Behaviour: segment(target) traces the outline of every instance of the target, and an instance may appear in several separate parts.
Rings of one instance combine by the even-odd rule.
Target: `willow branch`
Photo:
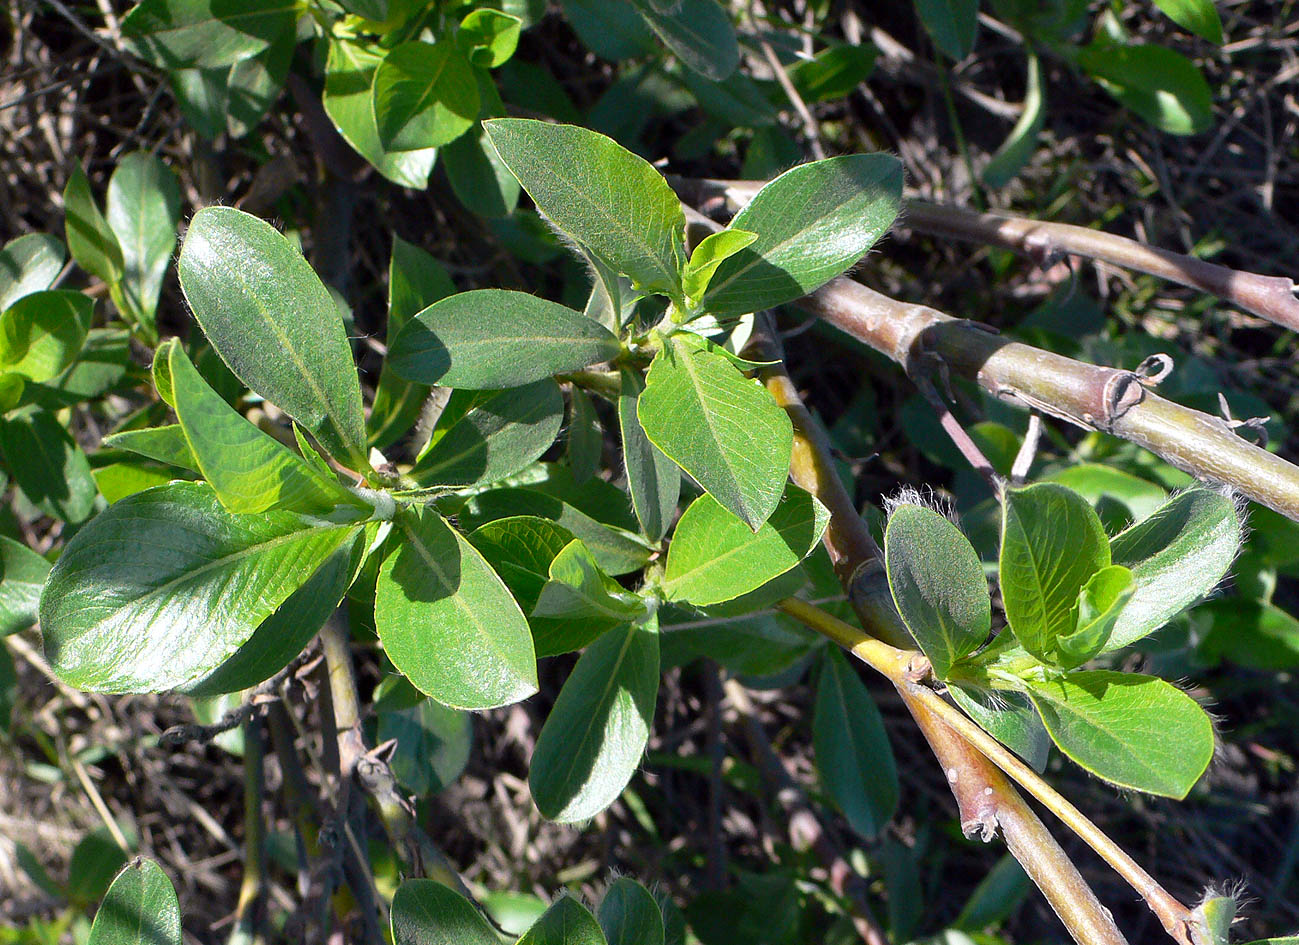
[[[968,378],[1001,399],[1027,409],[1034,409],[1086,429],[1103,431],[1134,442],[1198,479],[1227,484],[1242,494],[1294,520],[1299,520],[1299,467],[1237,436],[1227,421],[1183,406],[1156,395],[1147,380],[1134,372],[1087,364],[1000,337],[967,320],[957,319],[929,307],[898,301],[841,276],[799,302],[802,308],[879,351],[909,370],[929,358],[938,357],[952,373]]]

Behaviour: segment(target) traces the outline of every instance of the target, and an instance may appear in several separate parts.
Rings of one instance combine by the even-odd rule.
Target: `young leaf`
[[[104,437],[103,447],[126,450],[168,465],[174,466],[197,473],[199,469],[197,460],[190,449],[189,442],[180,424],[173,424],[161,427],[125,431]]]
[[[1077,51],[1077,62],[1105,91],[1155,127],[1170,134],[1185,135],[1197,134],[1209,128],[1213,120],[1213,99],[1211,90],[1202,73],[1192,61],[1171,49],[1156,45],[1119,45],[1095,42]]]
[[[1192,698],[1161,679],[1136,674],[1105,671],[1076,672],[1046,680],[1028,680],[1030,696],[1053,740],[1071,759],[1095,775],[1118,786],[1178,799],[1184,798],[1209,765],[1214,752],[1214,734],[1210,718]]]
[[[500,945],[501,940],[474,905],[454,890],[443,884],[430,879],[412,879],[401,883],[393,897],[390,917],[393,945]]]
[[[203,331],[224,362],[245,385],[290,415],[308,430],[337,458],[356,470],[368,469],[367,449],[359,383],[337,304],[301,254],[273,227],[257,218],[230,207],[209,207],[199,211],[190,222],[178,264],[182,289]]]
[[[159,159],[146,152],[134,152],[123,157],[109,181],[106,202],[107,222],[115,234],[123,255],[123,296],[134,318],[145,324],[153,323],[165,273],[176,245],[176,233],[180,218],[180,194],[176,174]]]
[[[1081,665],[1102,651],[1133,592],[1133,575],[1129,569],[1120,565],[1111,565],[1096,572],[1082,589],[1072,612],[1075,629],[1070,633],[1057,638],[1057,664],[1064,669],[1071,669]]]
[[[97,491],[86,454],[51,412],[28,407],[0,420],[0,449],[8,469],[25,496],[44,513],[71,524],[80,523],[90,516],[94,508]]]
[[[758,240],[721,263],[703,297],[703,308],[715,315],[741,314],[783,304],[804,296],[855,265],[891,227],[899,211],[902,197],[902,168],[893,156],[879,153],[840,156],[795,167],[766,184],[731,221],[731,228],[758,233]]]
[[[450,296],[421,311],[400,330],[390,349],[388,363],[396,374],[414,382],[458,388],[489,389],[516,387],[613,358],[621,351],[618,340],[606,327],[569,308],[522,292],[494,289],[481,289]]]
[[[435,43],[416,41],[403,43],[391,49],[374,74],[372,94],[375,119],[380,141],[388,151],[409,151],[440,147],[451,142],[467,131],[478,115],[480,103],[477,82],[471,65],[454,40],[448,38]]]
[[[0,370],[18,374],[30,381],[42,383],[52,380],[65,371],[76,359],[87,339],[93,315],[94,300],[83,293],[66,290],[43,290],[24,295],[0,315]]]
[[[868,841],[875,839],[891,819],[898,803],[899,789],[893,755],[876,705],[857,674],[836,649],[826,649],[823,659],[813,718],[813,730],[815,761],[822,785],[855,832]]]
[[[791,421],[764,387],[747,379],[725,359],[677,336],[656,356],[648,374],[646,390],[639,397],[636,414],[649,440],[695,479],[723,505],[756,531],[776,507],[787,480],[793,437]]]
[[[1212,43],[1219,45],[1223,44],[1223,31],[1220,15],[1213,0],[1155,0],[1156,5],[1173,21],[1191,32]]]
[[[223,67],[260,52],[282,33],[292,28],[300,5],[291,0],[142,0],[122,21],[122,40],[128,51],[164,70]]]
[[[1120,533],[1110,544],[1113,562],[1127,566],[1133,573],[1135,590],[1130,602],[1124,607],[1103,651],[1118,649],[1144,637],[1158,629],[1191,604],[1209,593],[1224,577],[1240,546],[1242,526],[1231,499],[1202,488],[1179,494],[1145,520]]]
[[[352,41],[331,38],[326,66],[322,105],[342,137],[387,179],[398,185],[419,190],[425,189],[437,156],[436,148],[397,152],[385,149],[377,127],[372,94],[375,72],[383,58],[380,52]]]
[[[737,229],[727,229],[709,235],[696,246],[691,255],[683,276],[683,288],[688,299],[697,299],[702,297],[716,271],[724,261],[749,246],[758,239],[757,234]]]
[[[691,69],[715,81],[723,80],[734,72],[739,60],[739,47],[734,28],[726,11],[714,0],[683,0],[671,7],[648,0],[631,0],[641,15],[663,42]]]
[[[549,579],[551,564],[557,555],[574,540],[572,533],[548,519],[525,515],[496,519],[481,526],[468,536],[468,540],[480,551],[508,588],[525,613],[530,613],[536,604],[543,587]]]
[[[509,60],[517,49],[522,27],[520,18],[511,14],[488,8],[480,8],[472,11],[461,21],[455,40],[466,53],[473,64],[485,69],[497,68]]]
[[[771,517],[755,532],[707,493],[693,502],[680,519],[670,545],[662,588],[669,600],[683,600],[699,606],[721,603],[753,590],[793,568],[816,547],[829,521],[829,511],[814,497],[790,483]]]
[[[1029,653],[1048,663],[1055,659],[1057,639],[1074,631],[1072,610],[1084,586],[1096,572],[1110,565],[1110,548],[1105,532],[1093,508],[1080,495],[1054,483],[1041,483],[1024,488],[1008,490],[1004,499],[1000,571],[1001,587],[1006,617],[1015,636]]]
[[[530,766],[529,783],[536,806],[547,819],[568,824],[589,819],[613,803],[623,791],[640,762],[649,735],[659,683],[658,635],[653,617],[646,623],[627,626],[604,634],[584,652],[565,683],[538,738]]]
[[[97,912],[88,937],[88,945],[181,945],[182,935],[179,902],[172,883],[154,861],[143,858],[137,858],[125,866],[115,878]]]
[[[538,658],[581,649],[609,629],[645,617],[646,605],[643,599],[625,590],[602,570],[582,543],[575,539],[555,556],[549,567],[548,579],[540,592],[529,619],[533,632]]]
[[[681,475],[679,467],[649,440],[637,414],[638,400],[645,387],[640,372],[623,367],[620,372],[620,392],[617,406],[627,485],[636,515],[643,531],[651,540],[660,541],[671,525],[680,495]]]
[[[292,513],[273,511],[254,516],[231,516],[207,484],[175,482],[122,499],[75,534],[52,571],[41,600],[40,617],[47,659],[61,678],[80,689],[105,692],[155,692],[185,686],[207,675],[243,645],[260,625],[340,547],[360,531],[355,525],[308,525]]]
[[[605,937],[595,919],[586,908],[570,896],[565,895],[556,901],[528,931],[523,937],[519,939],[517,945],[606,945]]]
[[[464,486],[491,483],[517,472],[534,462],[552,445],[559,433],[563,419],[563,398],[554,380],[546,379],[525,386],[482,395],[468,391],[455,392],[443,416],[451,414],[458,397],[476,402],[461,418],[436,431],[428,449],[420,454],[410,474],[419,484]]]
[[[915,7],[921,21],[937,48],[950,59],[957,61],[964,59],[972,52],[977,29],[978,0],[915,0]]]
[[[1018,692],[999,690],[995,691],[949,683],[948,691],[954,702],[981,727],[1040,773],[1044,771],[1049,755],[1051,741],[1036,711],[1026,696]]]
[[[272,509],[284,509],[301,512],[327,512],[339,505],[365,506],[333,477],[323,475],[314,465],[267,434],[238,413],[207,384],[174,338],[159,348],[157,356],[168,360],[175,410],[200,472],[213,488],[224,507],[231,513],[255,514]]]
[[[591,398],[582,388],[572,385],[569,395],[569,417],[567,429],[566,458],[575,480],[581,482],[591,478],[601,467],[603,447],[603,432]]]
[[[64,199],[66,238],[71,255],[82,268],[111,285],[121,280],[124,270],[123,253],[116,237],[95,200],[85,173],[79,163],[74,165],[64,191]]]
[[[952,665],[982,646],[991,630],[991,603],[984,571],[977,554],[962,532],[942,515],[917,505],[901,505],[890,515],[885,535],[886,570],[893,600],[908,629],[931,662],[938,678],[946,678]]]
[[[381,568],[376,593],[375,618],[379,638],[394,666],[418,688],[447,706],[465,709],[487,709],[518,702],[537,690],[536,664],[530,630],[516,602],[480,553],[429,507],[403,513],[397,520],[402,542]]]
[[[28,628],[37,622],[40,595],[51,566],[47,560],[25,546],[7,537],[0,536],[0,637]]]
[[[543,213],[553,224],[645,290],[680,297],[681,287],[678,259],[683,242],[685,221],[679,199],[652,165],[602,134],[577,126],[549,124],[529,119],[494,119],[483,123],[489,137],[502,159]]]
[[[0,311],[4,311],[19,299],[28,294],[47,289],[52,285],[62,269],[66,255],[63,245],[54,237],[40,233],[33,233],[8,241],[0,251]]]
[[[597,911],[597,918],[608,945],[664,945],[665,935],[662,913],[653,895],[641,884],[627,877],[620,877],[610,885]]]

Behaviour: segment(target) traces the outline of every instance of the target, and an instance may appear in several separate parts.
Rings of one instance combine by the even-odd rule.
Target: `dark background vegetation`
[[[309,259],[354,307],[360,362],[373,379],[383,327],[388,249],[394,231],[443,260],[461,288],[503,285],[562,299],[580,283],[575,265],[535,265],[512,254],[491,226],[462,208],[439,171],[426,193],[406,192],[383,181],[335,139],[310,89],[290,89],[253,136],[208,145],[186,128],[163,78],[136,69],[107,38],[130,4],[8,2],[0,56],[0,236],[62,231],[61,189],[74,160],[84,163],[99,194],[119,156],[139,148],[158,151],[180,175],[187,212],[214,201],[235,205],[301,230]],[[1042,145],[1016,183],[985,197],[996,208],[1104,229],[1267,274],[1294,274],[1299,246],[1299,15],[1288,1],[1222,3],[1228,43],[1216,48],[1183,32],[1143,3],[1115,7],[1132,33],[1195,57],[1215,92],[1215,127],[1194,138],[1154,131],[1060,61],[1044,61],[1050,106]],[[736,706],[722,698],[716,667],[698,661],[667,673],[647,764],[624,799],[583,832],[542,822],[526,791],[526,761],[544,715],[546,696],[478,717],[468,773],[425,805],[429,831],[472,884],[551,896],[564,885],[592,896],[614,873],[627,873],[685,903],[703,891],[730,889],[728,866],[768,872],[772,860],[815,871],[807,833],[822,829],[756,788],[754,748]],[[14,731],[0,742],[0,927],[44,914],[49,898],[15,862],[19,843],[54,876],[65,877],[72,847],[109,812],[133,829],[179,887],[188,936],[218,942],[238,891],[243,809],[240,763],[216,745],[161,748],[156,736],[190,715],[184,699],[82,695],[51,681],[32,634],[11,640],[19,673]],[[1281,453],[1299,460],[1299,383],[1292,336],[1195,293],[1141,276],[1059,261],[1045,270],[1001,253],[909,234],[904,221],[860,269],[859,276],[880,290],[1009,330],[1051,298],[1074,320],[1080,357],[1131,368],[1151,349],[1173,353],[1183,379],[1172,395],[1207,407],[1228,390],[1236,416],[1267,413]],[[1185,901],[1215,880],[1243,880],[1253,901],[1246,935],[1281,934],[1299,925],[1299,693],[1290,677],[1222,664],[1195,677],[1191,689],[1223,719],[1221,755],[1187,803],[1120,795],[1069,765],[1053,764],[1052,780]],[[847,99],[814,109],[829,153],[887,149],[903,159],[910,189],[926,199],[973,206],[981,199],[960,156],[931,49],[908,4],[838,0],[825,20],[831,33],[881,47],[874,76]],[[503,81],[527,90],[532,67],[552,76],[592,127],[611,131],[672,173],[728,178],[809,158],[809,151],[760,156],[744,131],[697,145],[703,115],[678,81],[653,63],[612,66],[591,56],[555,11],[526,35]],[[907,484],[958,488],[945,448],[914,415],[914,390],[896,368],[827,330],[788,318],[788,366],[811,404],[838,432],[866,503]],[[871,856],[874,901],[918,937],[943,927],[1002,854],[1002,847],[963,840],[940,772],[887,684],[868,679],[887,720],[905,790],[899,817]],[[958,120],[976,164],[994,152],[1009,130],[1024,87],[1022,45],[985,22],[977,54],[950,73]],[[796,683],[755,693],[755,718],[799,782],[813,792],[809,687]],[[1062,830],[1058,832],[1133,942],[1158,940],[1159,926],[1118,878]],[[1003,930],[1010,941],[1058,940],[1063,933],[1039,897],[1031,894]],[[159,315],[164,334],[189,332],[190,322],[172,273]],[[767,12],[798,24],[807,15],[801,0],[766,0]],[[1282,577],[1275,600],[1292,611],[1299,605],[1295,581]],[[552,692],[570,663],[543,665],[543,690]],[[39,550],[59,539],[30,526],[24,538]],[[791,138],[806,144],[796,115],[783,116]],[[847,826],[831,818],[825,827],[851,847]],[[377,663],[362,663],[365,689],[377,683]],[[759,912],[768,904],[746,894],[743,904]],[[1079,437],[1065,429],[1058,450]]]

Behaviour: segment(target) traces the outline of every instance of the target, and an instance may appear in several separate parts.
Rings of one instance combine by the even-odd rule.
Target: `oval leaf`
[[[1051,680],[1029,681],[1029,696],[1038,710],[1050,736],[1066,755],[1096,776],[1119,786],[1182,800],[1205,771],[1214,754],[1215,742],[1211,719],[1193,699],[1160,678],[1109,671],[1074,672]]]
[[[208,674],[236,652],[287,597],[310,579],[324,561],[359,531],[357,526],[308,525],[292,513],[273,511],[251,517],[227,514],[207,484],[175,482],[126,497],[95,518],[72,538],[52,571],[41,600],[40,617],[47,659],[62,679],[82,690],[108,692],[154,692],[189,685]]]
[[[548,579],[539,594],[529,619],[539,657],[555,655],[583,648],[609,629],[642,618],[646,612],[646,604],[642,598],[625,590],[602,570],[582,543],[575,539],[555,556],[549,568]]]
[[[37,621],[40,595],[51,567],[48,561],[25,546],[7,537],[0,536],[0,637],[31,627]]]
[[[644,19],[664,43],[691,69],[715,81],[723,80],[734,72],[739,61],[739,46],[734,28],[726,11],[714,0],[685,0],[669,5],[648,0],[632,0]]]
[[[652,620],[648,624],[632,625],[605,633],[584,652],[565,683],[538,738],[530,766],[529,783],[536,806],[547,819],[568,824],[589,819],[612,804],[622,792],[640,764],[652,723],[659,682],[659,646],[656,626]]]
[[[587,909],[574,899],[564,895],[552,905],[518,942],[517,945],[606,945],[604,936],[595,919]]]
[[[756,531],[774,510],[785,488],[793,442],[792,422],[764,387],[745,378],[728,360],[674,336],[656,357],[648,373],[646,388],[638,400],[637,417],[651,442],[680,466],[723,505]]]
[[[207,207],[192,217],[178,264],[182,289],[203,331],[224,362],[245,385],[292,416],[339,459],[358,471],[368,469],[366,438],[359,383],[337,304],[305,259],[276,229],[258,218],[230,207]]]
[[[211,68],[226,66],[261,52],[279,35],[292,27],[300,7],[294,0],[143,0],[123,19],[121,27],[123,44],[134,54],[162,69]]]
[[[376,593],[375,618],[379,637],[392,663],[419,689],[449,707],[486,710],[519,701],[537,691],[536,663],[530,631],[517,603],[481,554],[430,508],[405,512],[397,521],[402,542],[381,568]]]
[[[597,912],[598,922],[609,945],[664,945],[665,935],[662,913],[653,895],[641,884],[627,877],[619,877],[607,890]]]
[[[886,572],[894,601],[910,632],[931,662],[938,678],[946,678],[952,665],[985,643],[991,628],[991,603],[982,563],[965,535],[942,515],[921,506],[903,504],[890,515],[885,535]]]
[[[444,39],[436,43],[418,41],[403,43],[393,48],[378,66],[373,79],[373,108],[380,141],[389,151],[407,151],[441,147],[465,133],[478,116],[480,103],[477,82],[471,65],[453,39]]]
[[[112,285],[121,279],[124,271],[123,253],[116,237],[99,208],[90,189],[90,184],[80,164],[75,164],[67,182],[64,192],[65,223],[67,243],[72,256],[83,269]]]
[[[1204,76],[1192,61],[1171,49],[1156,45],[1119,45],[1095,42],[1077,52],[1077,62],[1106,92],[1158,129],[1172,134],[1190,135],[1205,131],[1213,123],[1213,95]]]
[[[555,557],[574,540],[571,532],[548,519],[535,516],[520,515],[500,519],[481,525],[467,539],[480,551],[507,586],[524,612],[530,612],[536,604],[542,588],[549,579],[550,567]]]
[[[0,450],[9,471],[28,500],[46,514],[72,524],[80,523],[92,514],[98,493],[86,454],[52,413],[34,408],[25,409],[0,420]]]
[[[134,152],[122,158],[110,179],[106,199],[106,218],[121,247],[124,265],[123,296],[136,320],[151,324],[154,319],[165,273],[176,245],[176,233],[180,218],[180,193],[176,174],[158,158],[146,152]]]
[[[88,945],[181,945],[182,939],[180,907],[173,885],[158,865],[151,860],[138,858],[122,869],[113,881],[98,910],[89,934]]]
[[[411,879],[401,884],[392,900],[390,919],[394,945],[500,945],[501,940],[472,903],[444,884],[426,879]]]
[[[49,288],[62,270],[66,254],[63,245],[54,237],[40,233],[33,233],[8,241],[0,252],[0,311],[5,310],[19,299],[28,294]]]
[[[33,382],[42,383],[55,378],[73,363],[86,341],[93,316],[94,300],[80,292],[65,290],[46,290],[26,294],[0,315],[0,370],[18,374]]]

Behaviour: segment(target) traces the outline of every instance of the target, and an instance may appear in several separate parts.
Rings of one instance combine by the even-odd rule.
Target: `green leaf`
[[[255,56],[241,60],[232,66],[227,77],[226,90],[227,112],[224,123],[233,138],[243,138],[255,130],[278,98],[283,89],[297,44],[296,31],[285,31],[268,48]]]
[[[283,601],[273,613],[259,624],[251,636],[235,653],[202,678],[183,687],[187,694],[197,697],[239,692],[253,687],[270,678],[290,664],[313,639],[336,609],[359,572],[365,553],[373,541],[378,524],[373,522],[368,528],[358,530],[353,538],[343,542],[307,580]]]
[[[40,595],[51,566],[47,560],[25,546],[7,537],[0,536],[0,637],[31,627],[37,622]]]
[[[548,519],[525,515],[498,519],[481,525],[467,539],[480,551],[508,588],[525,613],[530,613],[536,604],[542,588],[549,579],[551,564],[557,555],[574,540],[571,532]]]
[[[999,925],[1014,915],[1033,888],[1032,882],[1013,855],[1005,854],[975,889],[952,924],[952,928],[972,933],[979,933],[990,927]]]
[[[671,525],[676,512],[682,478],[679,467],[649,440],[637,414],[638,400],[645,386],[640,372],[623,367],[620,372],[620,392],[617,406],[627,484],[633,506],[643,531],[651,540],[660,541]]]
[[[731,228],[758,233],[758,240],[725,261],[714,275],[703,298],[703,308],[715,315],[739,314],[763,309],[799,299],[855,265],[892,226],[902,202],[902,172],[900,163],[891,155],[876,153],[836,157],[795,167],[765,185],[731,222]]]
[[[1213,727],[1208,715],[1192,698],[1161,679],[1135,674],[1104,671],[1076,672],[1048,680],[1028,680],[1030,696],[1053,740],[1071,759],[1101,779],[1133,790],[1180,799],[1184,798],[1212,761],[1215,745]]]
[[[655,358],[647,376],[647,387],[638,400],[637,416],[649,440],[687,472],[723,505],[756,531],[775,508],[785,488],[793,442],[792,423],[765,388],[745,377],[725,359],[674,335]]]
[[[165,484],[176,478],[171,471],[161,466],[132,459],[124,462],[98,466],[92,470],[92,476],[98,490],[108,504],[112,504],[128,496],[152,487]]]
[[[550,656],[581,649],[611,628],[645,617],[646,605],[643,599],[625,590],[602,570],[582,543],[575,539],[554,557],[549,568],[548,577],[531,612],[530,619],[538,657]]]
[[[566,457],[575,480],[581,482],[591,478],[601,468],[604,439],[602,427],[590,396],[580,387],[572,385],[569,395],[569,418],[567,428]]]
[[[65,258],[64,246],[55,238],[43,233],[33,233],[8,241],[0,251],[0,312],[6,309],[19,299],[28,294],[49,288],[62,270]]]
[[[1299,666],[1299,620],[1272,604],[1248,601],[1234,597],[1210,602],[1196,609],[1196,616],[1208,618],[1208,630],[1200,644],[1199,651],[1211,659],[1227,659],[1238,665],[1264,671],[1283,671]]]
[[[64,427],[51,413],[33,408],[26,408],[0,421],[0,450],[9,471],[28,500],[46,514],[73,525],[84,521],[93,512],[97,491],[86,455]]]
[[[1036,711],[1026,696],[1021,693],[1002,690],[991,691],[977,687],[949,683],[948,691],[954,702],[982,728],[1040,773],[1044,771],[1049,755],[1051,741]]]
[[[979,174],[986,186],[996,189],[1006,186],[1030,160],[1037,146],[1040,134],[1046,120],[1046,99],[1044,94],[1041,64],[1039,56],[1030,50],[1028,57],[1026,87],[1022,110],[1011,132]]]
[[[1133,592],[1133,575],[1129,569],[1120,565],[1111,565],[1096,572],[1083,588],[1073,609],[1074,631],[1057,639],[1058,664],[1063,668],[1071,669],[1081,665],[1103,650]]]
[[[481,554],[430,508],[410,510],[399,517],[397,525],[402,542],[381,568],[376,595],[375,619],[379,637],[394,666],[422,691],[448,706],[465,709],[488,709],[519,702],[537,690],[536,664],[530,630],[518,604]]]
[[[812,104],[845,98],[869,78],[873,71],[878,53],[874,47],[868,44],[856,45],[841,43],[822,50],[810,59],[801,59],[786,69],[789,77],[805,103]]]
[[[611,62],[653,54],[656,49],[651,31],[632,5],[623,0],[562,0],[564,15],[581,42],[596,55]]]
[[[204,333],[228,367],[245,385],[290,415],[309,431],[339,460],[359,471],[368,468],[366,439],[359,383],[337,304],[301,254],[273,227],[257,218],[230,207],[209,207],[199,211],[190,222],[178,264],[182,289]]]
[[[0,370],[16,373],[31,381],[40,383],[50,381],[65,371],[76,359],[87,339],[94,312],[94,299],[79,292],[64,290],[43,290],[24,295],[0,315]]]
[[[891,819],[898,805],[899,791],[895,763],[881,717],[874,701],[856,673],[836,649],[827,649],[823,658],[813,718],[813,732],[815,761],[823,788],[843,814],[854,831],[867,840],[875,839]]]
[[[709,235],[694,248],[683,275],[683,287],[688,299],[697,299],[703,296],[713,276],[724,261],[749,246],[759,238],[756,234],[737,229],[727,229]]]
[[[1159,130],[1178,135],[1193,135],[1207,130],[1213,123],[1213,100],[1212,93],[1203,75],[1193,62],[1171,49],[1155,45],[1119,45],[1095,42],[1077,51],[1077,62],[1105,91]]]
[[[502,159],[552,224],[645,290],[680,297],[679,258],[683,244],[685,220],[679,199],[658,172],[646,161],[601,134],[581,127],[524,119],[493,119],[483,123],[489,137]]]
[[[440,153],[449,182],[458,199],[475,214],[493,219],[509,217],[517,207],[521,186],[488,141],[481,126],[474,126],[466,133],[442,149]]]
[[[67,897],[74,904],[82,907],[100,900],[110,887],[118,873],[127,865],[128,854],[118,843],[113,834],[105,825],[91,831],[83,837],[73,850],[68,866],[69,881],[67,888]],[[125,838],[133,846],[133,835]]]
[[[975,651],[987,640],[991,627],[991,603],[982,563],[965,535],[941,514],[920,506],[903,504],[890,514],[884,540],[887,576],[893,600],[908,629],[931,662],[937,677],[945,680],[953,664]]]
[[[1078,493],[1097,508],[1103,523],[1114,521],[1119,524],[1115,532],[1132,521],[1145,520],[1168,501],[1167,491],[1160,485],[1120,469],[1095,463],[1076,463],[1045,476],[1046,481],[1058,483]]]
[[[167,78],[181,114],[187,123],[199,136],[207,141],[213,141],[226,130],[229,112],[229,69],[223,66],[211,69],[181,69],[169,72]]]
[[[778,124],[778,113],[765,89],[752,79],[740,72],[735,72],[721,82],[711,80],[693,71],[687,70],[681,77],[704,111],[731,126],[756,128],[772,126]]]
[[[671,540],[662,588],[669,600],[684,600],[699,606],[721,603],[749,592],[793,568],[816,547],[828,523],[830,514],[816,498],[790,483],[771,517],[755,532],[708,494],[699,497],[683,514]]]
[[[158,158],[146,152],[133,152],[122,158],[109,181],[106,201],[107,221],[115,235],[123,255],[123,295],[132,315],[142,323],[153,324],[165,273],[176,245],[176,233],[180,218],[180,193],[176,175]]]
[[[914,0],[917,13],[923,25],[937,48],[950,59],[958,61],[968,56],[973,49],[977,28],[978,0]]]
[[[1242,539],[1242,526],[1231,499],[1203,489],[1196,489],[1179,494],[1152,515],[1116,536],[1110,544],[1113,561],[1132,569],[1136,592],[1123,610],[1104,650],[1118,649],[1154,632],[1191,604],[1208,594],[1223,578],[1234,559]]]
[[[627,877],[620,877],[610,885],[597,911],[597,918],[608,945],[664,945],[665,935],[662,913],[653,895],[641,884]]]
[[[162,427],[125,431],[104,437],[103,446],[108,448],[123,449],[168,465],[195,472],[199,471],[198,462],[190,449],[188,440],[180,424],[173,424]]]
[[[726,11],[714,0],[683,0],[671,8],[645,0],[631,0],[638,11],[663,42],[687,67],[713,80],[723,80],[733,73],[739,61],[739,47],[734,28]]]
[[[547,819],[568,824],[589,819],[612,804],[623,791],[641,761],[652,722],[659,681],[658,630],[652,617],[649,622],[613,630],[600,637],[583,653],[560,692],[537,741],[530,766],[529,783],[536,806]]]
[[[438,154],[435,148],[407,151],[388,151],[383,145],[376,121],[372,92],[376,70],[383,58],[378,51],[354,42],[331,37],[326,65],[322,104],[341,136],[387,179],[401,186],[418,190],[425,189]]]
[[[1004,499],[1000,569],[1001,587],[1006,617],[1015,636],[1029,653],[1048,663],[1055,659],[1057,639],[1074,631],[1072,608],[1092,575],[1111,564],[1109,544],[1098,516],[1087,501],[1067,488],[1051,483],[1040,483],[1025,488],[1008,490]]]
[[[142,0],[122,21],[122,42],[131,53],[165,70],[227,66],[260,52],[282,33],[292,28],[300,8],[295,0]]]
[[[576,900],[566,895],[556,901],[518,942],[517,945],[607,945],[600,927],[589,911]]]
[[[389,763],[397,782],[420,797],[443,790],[458,778],[468,761],[472,744],[472,717],[467,713],[446,707],[432,699],[421,698],[416,705],[392,710],[378,709],[377,741],[382,744],[394,739],[397,744]]]
[[[247,420],[215,393],[192,364],[174,338],[160,348],[157,355],[168,360],[176,413],[199,469],[228,512],[253,514],[275,509],[317,513],[330,511],[337,505],[365,506],[334,478],[323,475],[319,469]]]
[[[554,380],[546,379],[525,386],[487,394],[465,391],[455,393],[443,416],[451,414],[458,397],[473,401],[474,405],[461,417],[442,429],[435,430],[435,438],[421,454],[409,473],[420,485],[446,485],[465,486],[491,483],[517,472],[537,460],[556,440],[563,422],[563,398]]]
[[[372,93],[376,126],[381,143],[388,151],[409,151],[440,147],[463,135],[478,117],[480,102],[477,82],[471,65],[453,39],[443,39],[436,43],[412,41],[394,47],[378,66],[374,75]]]
[[[1221,18],[1213,0],[1155,0],[1156,6],[1178,25],[1214,44],[1221,45],[1224,39]]]
[[[522,292],[484,288],[454,295],[425,308],[400,330],[390,349],[388,362],[398,375],[414,382],[460,388],[487,389],[516,387],[613,358],[621,351],[618,340],[606,327],[567,307]]]
[[[88,945],[182,945],[180,906],[172,883],[154,861],[137,857],[116,876],[97,912],[89,934]]]
[[[393,945],[500,945],[501,940],[472,903],[446,885],[429,879],[411,879],[402,883],[393,897],[390,917]]]
[[[482,8],[471,11],[462,21],[455,39],[474,65],[486,69],[499,67],[509,60],[516,51],[522,28],[522,22],[519,17],[489,8]]]
[[[341,546],[358,533],[358,526],[308,524],[292,513],[273,511],[251,517],[227,514],[207,484],[176,482],[122,499],[75,534],[54,567],[42,597],[40,615],[47,659],[62,679],[81,690],[106,692],[156,692],[193,684],[233,655],[269,616]]]
[[[81,165],[77,162],[70,173],[63,195],[65,215],[66,238],[72,257],[84,270],[111,285],[119,281],[124,273],[123,253],[115,235],[99,208],[91,191],[89,181]]]

